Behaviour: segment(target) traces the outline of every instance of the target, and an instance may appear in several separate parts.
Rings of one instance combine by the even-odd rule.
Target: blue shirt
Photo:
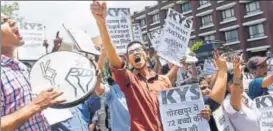
[[[110,87],[107,85],[104,86],[104,92],[101,96],[101,97],[103,100],[108,106],[110,114],[110,120],[111,130],[116,131],[130,131],[130,116],[128,110],[126,99],[123,93],[120,88],[117,84],[116,84],[111,87]]]
[[[249,84],[248,95],[251,99],[253,99],[260,96],[265,95],[267,92],[267,88],[264,88],[262,87],[262,83],[264,79],[264,77],[259,77],[261,78],[256,78]]]
[[[88,122],[90,121],[89,114],[87,108],[86,102],[84,103],[79,105],[75,107],[73,107],[69,109],[71,112],[73,117],[65,121],[52,125],[52,130],[55,131],[89,131],[88,126],[89,126]]]

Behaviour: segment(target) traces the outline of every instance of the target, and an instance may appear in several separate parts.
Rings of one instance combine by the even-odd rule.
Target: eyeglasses
[[[202,90],[209,89],[209,86],[200,86],[201,91]]]
[[[138,53],[143,50],[144,50],[144,49],[140,47],[129,51],[128,52],[129,55],[133,54],[135,51]]]

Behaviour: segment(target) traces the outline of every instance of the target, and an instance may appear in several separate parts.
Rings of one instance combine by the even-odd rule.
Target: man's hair
[[[141,45],[144,50],[145,50],[145,46],[139,41],[134,41],[130,42],[127,46],[127,50],[126,48],[127,52],[126,52],[128,56],[128,51],[129,47],[134,46],[132,45],[137,44]]]
[[[205,77],[200,77],[199,80],[199,85],[202,81],[206,80]]]

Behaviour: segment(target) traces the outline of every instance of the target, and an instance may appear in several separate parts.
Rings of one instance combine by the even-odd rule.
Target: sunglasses
[[[143,48],[139,47],[140,48],[133,49],[128,51],[129,56],[130,55],[134,53],[136,51],[138,53],[144,50]]]

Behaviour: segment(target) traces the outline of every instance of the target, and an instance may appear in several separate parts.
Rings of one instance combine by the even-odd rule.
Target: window
[[[152,22],[154,23],[160,20],[159,15],[160,14],[156,14],[152,16]]]
[[[222,13],[222,19],[223,21],[234,17],[235,16],[234,13],[234,8],[228,8],[230,9],[223,10]]]
[[[148,37],[147,34],[144,34],[143,37],[143,41],[146,42],[148,41]]]
[[[249,26],[249,32],[250,38],[256,38],[263,37],[265,35],[264,32],[263,24],[259,24],[255,25]]]
[[[186,12],[192,10],[192,8],[190,2],[185,2],[187,3],[183,3],[181,6],[182,12]]]
[[[143,27],[146,25],[145,19],[142,19],[140,22],[140,26]]]
[[[199,3],[200,6],[204,5],[209,3],[209,0],[200,0]]]
[[[233,42],[238,41],[238,31],[236,30],[231,30],[233,31],[229,31],[225,32],[225,37],[226,43],[230,43]]]
[[[215,40],[215,35],[209,35],[204,37],[204,41],[211,40]]]
[[[260,11],[260,7],[258,1],[254,1],[249,3],[248,3],[245,5],[247,14],[255,13],[256,12]]]
[[[203,26],[201,27],[206,26],[212,23],[212,15],[208,15],[201,17],[201,23],[202,21],[201,26]]]

